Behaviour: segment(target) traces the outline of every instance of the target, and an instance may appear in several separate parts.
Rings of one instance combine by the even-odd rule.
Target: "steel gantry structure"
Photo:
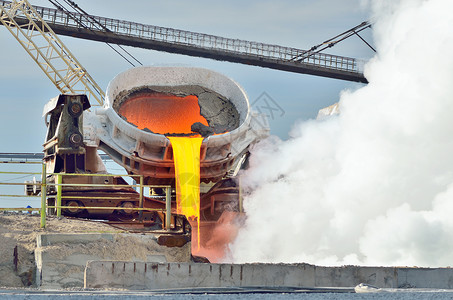
[[[361,62],[353,58],[322,53],[313,49],[307,50],[223,37],[169,28],[149,25],[73,12],[69,14],[62,10],[36,6],[32,7],[56,34],[92,40],[156,50],[226,61],[258,66],[299,73],[358,82],[368,83],[361,69]],[[23,14],[17,14],[12,17],[19,27],[30,24]],[[0,6],[8,6],[12,2],[4,0],[0,0]]]
[[[99,104],[103,104],[104,92],[70,51],[63,43],[49,25],[41,18],[41,14],[25,0],[19,1],[0,1],[0,23],[5,26],[18,41],[44,72],[59,90],[62,93],[86,94],[91,101],[96,100]]]

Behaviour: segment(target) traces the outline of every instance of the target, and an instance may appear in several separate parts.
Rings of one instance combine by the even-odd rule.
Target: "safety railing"
[[[0,193],[0,199],[8,198],[27,197],[36,198],[40,197],[41,201],[40,208],[24,207],[16,207],[0,208],[0,211],[29,211],[27,212],[38,211],[40,214],[40,227],[45,229],[46,225],[47,209],[56,209],[56,217],[61,217],[62,209],[101,210],[118,210],[139,211],[138,222],[143,221],[143,211],[155,211],[162,212],[166,218],[162,229],[171,230],[171,221],[172,215],[171,208],[171,186],[165,185],[145,185],[143,175],[105,174],[86,174],[64,173],[47,173],[46,165],[39,162],[17,162],[9,161],[0,163],[42,164],[42,172],[36,172],[0,171],[0,175],[24,175],[26,176],[41,175],[41,181],[11,182],[0,181],[0,186],[25,186],[24,191],[26,191],[28,186],[39,187],[40,191],[39,195],[30,195],[26,193],[22,195],[10,193],[6,194]],[[76,199],[81,200],[85,199],[96,200],[116,200],[127,199],[123,197],[87,196],[67,196],[63,195],[63,187],[102,188],[138,188],[139,199],[139,203],[138,207],[102,207],[88,206],[62,206],[62,199]],[[105,178],[122,177],[131,177],[138,178],[137,184],[95,184],[63,183],[63,176],[92,177],[100,176]],[[143,207],[145,188],[160,188],[165,189],[165,209]],[[49,196],[55,197],[55,205],[47,205],[47,201]],[[47,182],[48,175],[54,175],[55,181],[54,183]],[[53,186],[56,192],[49,194],[48,189]]]
[[[62,11],[50,8],[37,6],[33,6],[47,23],[82,29],[89,29],[95,32],[103,31],[107,30],[117,35],[147,39],[160,42],[178,44],[208,50],[222,51],[242,55],[254,56],[284,62],[291,62],[311,65],[329,69],[338,70],[356,73],[363,73],[359,69],[361,65],[356,59],[352,58],[328,54],[312,52],[313,51],[251,41],[227,38],[218,36],[176,29],[138,23],[90,15],[90,19],[96,22],[87,21],[86,16],[73,12],[71,16]],[[6,4],[10,3],[10,1],[0,0],[0,3]],[[100,26],[104,27],[101,31]]]
[[[32,186],[39,186],[42,184],[39,182],[32,183],[32,181],[26,182],[11,182],[9,178],[2,178],[0,181],[0,187],[8,187],[8,193],[0,193],[0,200],[4,201],[10,198],[16,200],[19,198],[25,199],[23,198],[39,198],[36,196],[28,195],[26,192],[22,194],[15,193],[14,189],[21,186],[24,187],[27,185]],[[37,175],[41,176],[41,172],[11,171],[0,171],[0,176],[5,177],[13,175],[20,175],[19,177],[20,179]],[[11,159],[7,160],[0,161],[0,164],[5,165],[15,165],[15,164],[23,166],[42,164],[42,162],[34,161],[30,161],[24,160],[20,161]],[[0,207],[0,211],[27,211],[30,213],[34,211],[41,212],[41,208],[34,208],[30,207]],[[17,179],[16,177],[11,180]],[[27,189],[24,189],[23,192]]]

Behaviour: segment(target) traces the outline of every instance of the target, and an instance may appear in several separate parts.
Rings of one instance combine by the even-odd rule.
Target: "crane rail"
[[[212,35],[121,20],[89,15],[106,29],[101,31],[93,22],[86,22],[86,16],[78,13],[71,13],[82,22],[77,22],[65,12],[50,8],[38,6],[33,6],[55,33],[79,38],[106,42],[187,55],[214,59],[264,67],[292,72],[366,83],[368,83],[362,72],[363,62],[353,58],[322,53],[314,53],[309,50],[305,50],[257,42],[228,38]],[[5,5],[11,1],[0,0],[0,4]],[[16,20],[20,25],[21,19]],[[82,28],[81,23],[85,24]]]

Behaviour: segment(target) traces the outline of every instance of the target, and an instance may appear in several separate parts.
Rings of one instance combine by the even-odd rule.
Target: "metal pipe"
[[[124,210],[124,207],[97,207],[79,206],[62,206],[59,208],[66,209],[85,209],[90,210],[88,209],[105,210]],[[156,208],[156,209],[153,208],[127,208],[127,210],[138,211],[159,211],[163,212],[165,210],[163,209]],[[46,206],[46,208],[57,208],[57,206]]]
[[[101,173],[97,174],[85,173],[66,173],[63,175],[74,176],[86,176],[108,177],[113,177],[117,176],[126,177],[137,177],[140,175],[122,174],[105,174]],[[48,175],[54,175],[61,174],[63,173],[48,173]]]
[[[41,219],[40,226],[41,228],[45,228],[46,226],[46,195],[47,197],[46,190],[47,189],[46,182],[46,176],[47,178],[46,171],[46,164],[44,163],[43,162],[42,166],[41,195]]]
[[[168,232],[169,231],[171,230],[171,188],[172,187],[168,186],[166,188],[166,208],[165,227]]]
[[[63,175],[60,174],[56,175],[57,183],[57,198],[56,202],[57,206],[57,217],[61,217],[61,213],[62,197],[62,176]]]
[[[22,174],[29,175],[39,175],[42,173],[36,172],[12,172],[0,171],[0,174],[5,174],[18,175]]]
[[[134,185],[122,184],[123,185],[107,184],[83,184],[84,187],[134,187]],[[65,186],[80,187],[81,185],[80,183],[74,184],[76,183],[72,184],[67,183],[63,185]],[[54,184],[50,183],[49,186],[54,186],[57,184]],[[10,184],[12,184],[11,182]],[[137,186],[139,186],[138,184]]]
[[[143,176],[140,176],[140,180],[139,195],[139,208],[143,208],[143,196],[144,190],[143,183],[144,185],[144,180]],[[143,211],[140,210],[139,215],[139,221],[142,221],[143,219]]]
[[[0,164],[40,164],[43,162],[38,162],[22,161],[1,161]]]
[[[25,198],[37,197],[39,196],[23,195],[13,195],[1,194],[0,197],[10,197]],[[40,183],[39,185],[41,185]]]
[[[65,199],[87,199],[110,200],[127,200],[131,198],[127,197],[110,197],[92,196],[63,196],[60,198]]]
[[[0,182],[0,185],[41,185],[41,183],[25,183],[27,182],[22,183],[18,183],[6,182]]]

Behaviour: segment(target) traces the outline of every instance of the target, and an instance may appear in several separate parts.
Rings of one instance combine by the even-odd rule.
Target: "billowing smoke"
[[[374,40],[378,53],[365,67],[365,74],[369,81],[368,85],[355,91],[344,91],[340,98],[340,115],[324,121],[309,121],[296,125],[289,140],[281,141],[275,137],[265,140],[252,150],[251,168],[243,175],[242,183],[254,191],[243,201],[248,218],[234,243],[230,245],[232,262],[303,262],[324,265],[354,264],[371,265],[453,266],[453,14],[453,2],[449,0],[383,0],[371,2]]]

